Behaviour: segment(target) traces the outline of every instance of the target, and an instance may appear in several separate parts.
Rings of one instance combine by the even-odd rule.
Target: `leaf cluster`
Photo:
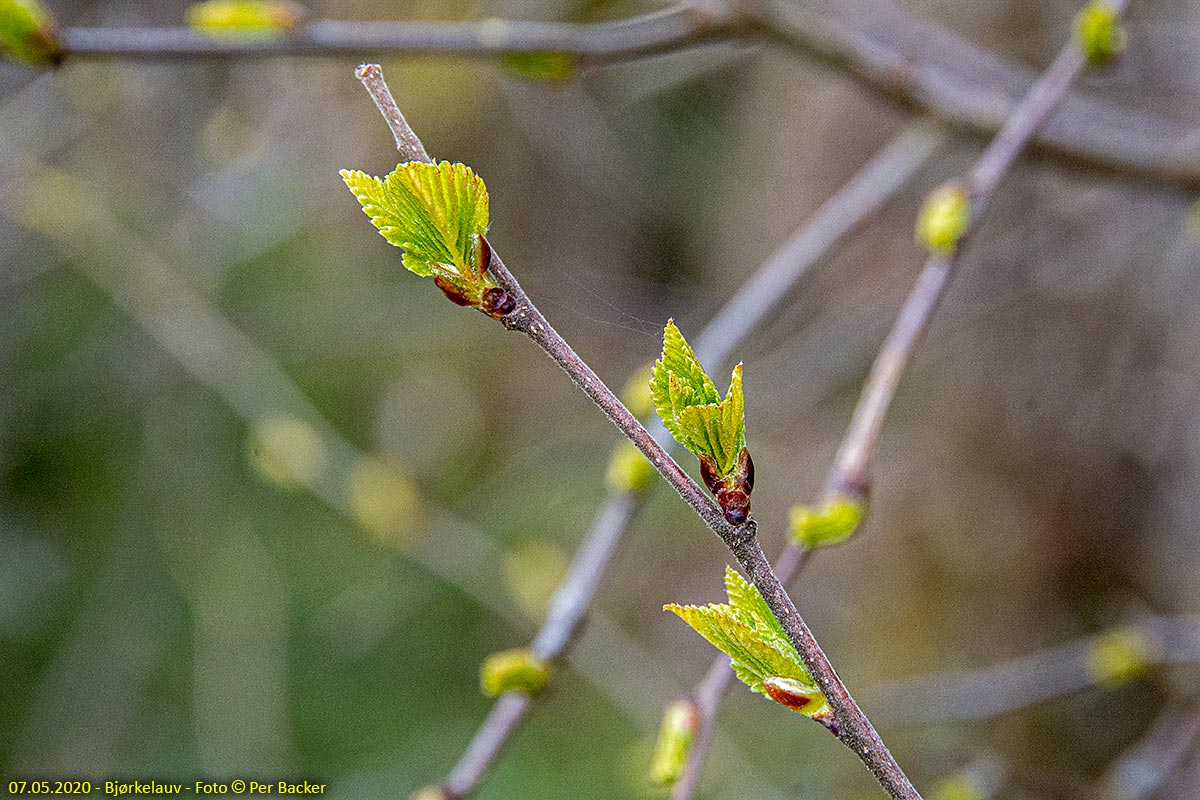
[[[695,455],[707,457],[715,466],[719,477],[729,476],[736,468],[739,453],[745,445],[745,422],[741,364],[734,368],[724,400],[673,320],[666,324],[661,358],[653,365],[650,386],[653,403],[664,425],[674,438]]]
[[[795,648],[757,589],[731,568],[726,568],[725,583],[728,603],[699,606],[665,605],[664,609],[675,613],[719,650],[729,656],[735,675],[753,691],[775,699],[764,687],[764,680],[781,677],[807,695],[811,701],[796,709],[808,716],[816,716],[828,710],[821,693]]]
[[[464,164],[444,162],[408,162],[400,164],[385,177],[374,177],[357,170],[342,170],[340,174],[373,224],[388,242],[403,249],[402,266],[417,275],[431,278],[453,302],[491,312],[488,291],[497,287],[487,268],[490,251],[484,238],[489,222],[488,192],[482,179]]]

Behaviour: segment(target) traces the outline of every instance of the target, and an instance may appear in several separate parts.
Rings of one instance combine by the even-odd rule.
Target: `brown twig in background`
[[[591,23],[553,22],[496,19],[465,22],[353,22],[334,20],[317,20],[292,33],[268,39],[224,38],[208,36],[184,27],[160,28],[65,28],[61,34],[64,52],[71,57],[117,57],[125,59],[263,58],[286,56],[361,57],[374,53],[401,53],[411,55],[447,54],[490,58],[498,54],[554,52],[568,54],[593,64],[633,59],[682,49],[739,33],[735,19],[720,7],[702,9],[684,4],[615,22]]]
[[[865,502],[869,487],[869,474],[880,432],[903,373],[954,273],[967,237],[973,232],[1003,177],[1086,65],[1084,54],[1076,42],[1069,41],[1022,101],[968,173],[963,183],[971,204],[971,223],[952,254],[930,256],[876,357],[820,494],[822,501],[846,495]],[[703,733],[691,750],[682,780],[673,793],[673,800],[686,800],[694,793],[718,703],[729,682],[728,676],[723,680],[707,679],[688,696],[698,713],[698,726]],[[777,562],[777,576],[786,583],[811,558],[812,552],[791,544]],[[1116,0],[1112,6],[1122,13],[1128,0]],[[728,660],[721,655],[714,661],[724,663]]]
[[[726,360],[733,348],[763,321],[813,265],[836,246],[898,190],[929,158],[945,137],[924,125],[916,122],[899,133],[801,227],[748,280],[696,337],[696,353],[703,364],[716,365]],[[605,502],[549,606],[547,616],[530,650],[542,660],[554,660],[563,657],[585,618],[596,587],[619,542],[640,509],[641,494],[613,490]],[[525,715],[533,699],[523,693],[513,692],[514,701],[503,697],[493,707],[456,765],[440,786],[446,798],[464,798],[479,785],[487,771]],[[655,438],[668,449],[673,443],[660,424],[650,426]],[[717,678],[724,679],[729,672],[723,665]]]
[[[547,321],[492,249],[490,269],[499,286],[515,301],[515,308],[502,319],[506,328],[524,333],[567,373],[573,383],[585,393],[648,459],[656,469],[728,547],[779,622],[828,701],[839,724],[838,738],[864,762],[886,792],[896,800],[921,800],[918,793],[843,684],[788,595],[759,545],[753,520],[734,526],[726,521],[719,507],[676,463],[603,382]],[[382,91],[374,100],[382,108],[396,105],[383,82],[363,81],[368,91]],[[356,72],[361,81],[380,69],[377,64],[361,65]],[[383,114],[390,125],[403,122],[403,114]],[[399,141],[408,136],[393,131]]]
[[[804,55],[814,57],[876,92],[975,135],[992,136],[1005,125],[1034,82],[1036,73],[1012,63],[935,23],[916,17],[905,9],[877,0],[754,0],[752,18],[771,38]],[[1145,115],[1078,92],[1070,92],[1030,142],[1034,150],[1082,164],[1142,177],[1194,186],[1200,183],[1200,132],[1191,126],[1159,116]]]
[[[187,28],[65,28],[61,34],[64,51],[72,58],[118,57],[125,59],[261,58],[287,56],[336,56],[361,58],[373,53],[486,57],[514,53],[564,53],[584,64],[603,64],[661,54],[720,40],[752,41],[761,37],[824,63],[906,107],[930,114],[972,135],[991,136],[1001,128],[1034,79],[1032,72],[1009,62],[938,25],[879,2],[747,0],[735,6],[724,2],[686,3],[616,22],[588,23],[491,20],[472,22],[378,22],[314,21],[294,33],[267,40],[225,39],[202,35]],[[1186,124],[1076,93],[1069,95],[1031,144],[1037,151],[1082,164],[1191,187],[1200,186],[1200,131]]]
[[[1096,685],[1100,678],[1090,664],[1090,657],[1105,640],[1107,634],[1099,634],[1072,641],[984,668],[928,674],[898,680],[880,687],[873,694],[877,699],[880,715],[891,724],[908,725],[951,720],[955,721],[988,719]],[[1200,662],[1200,616],[1190,616],[1137,618],[1128,629],[1145,640],[1144,666]]]
[[[1200,710],[1194,697],[1181,702],[1173,702],[1157,715],[1144,737],[1111,764],[1100,781],[1087,792],[1088,800],[1145,800],[1160,795],[1160,791],[1187,765],[1188,759],[1200,754]]]

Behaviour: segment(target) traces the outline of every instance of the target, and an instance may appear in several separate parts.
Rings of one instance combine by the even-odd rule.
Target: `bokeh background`
[[[448,771],[491,705],[478,691],[478,665],[486,653],[527,643],[549,593],[600,504],[615,430],[534,347],[406,273],[340,182],[339,167],[386,173],[396,162],[389,134],[343,58],[228,63],[76,61],[51,74],[0,64],[0,776],[192,779],[252,774],[324,780],[333,798],[399,798]],[[1200,259],[1187,190],[1033,157],[1006,181],[905,381],[881,440],[872,517],[859,538],[816,559],[793,595],[840,672],[919,786],[985,773],[989,793],[1012,798],[1104,798],[1139,741],[1179,761],[1154,797],[1200,797],[1195,732],[1199,646],[1155,667],[1161,643],[1142,639],[1130,669],[1090,674],[1092,686],[1029,705],[1002,690],[998,709],[971,719],[970,691],[938,700],[942,672],[983,669],[1155,615],[1175,618],[1200,611],[1200,396]],[[428,57],[382,61],[403,109],[434,155],[471,164],[489,183],[493,243],[554,323],[606,380],[617,386],[656,355],[668,316],[693,334],[773,250],[907,121],[902,110],[827,68],[762,45],[719,44],[548,82],[526,81],[494,62]],[[701,677],[713,652],[661,604],[718,600],[727,553],[675,496],[660,488],[621,546],[578,646],[478,797],[657,797],[645,774],[660,707]],[[968,165],[981,143],[951,137],[914,179],[801,283],[744,345],[749,437],[758,471],[755,506],[768,553],[782,549],[788,508],[817,492],[872,356],[922,261],[910,228],[923,194]],[[743,798],[879,796],[868,774],[825,730],[736,687],[723,709],[702,795]],[[1127,57],[1084,83],[1087,92],[1200,127],[1200,7],[1184,1],[1133,4]],[[1042,68],[1067,36],[1075,1],[904,2],[904,6],[1020,63]],[[650,9],[633,2],[361,2],[309,2],[316,16],[347,19],[618,18]],[[65,25],[173,25],[183,20],[185,2],[55,2],[49,4]],[[1018,686],[1054,688],[1058,672],[1028,667]],[[996,688],[993,674],[974,672],[967,687]]]

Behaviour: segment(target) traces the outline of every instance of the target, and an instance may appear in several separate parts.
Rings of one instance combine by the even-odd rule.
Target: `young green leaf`
[[[730,657],[735,675],[752,690],[828,725],[833,718],[823,696],[794,647],[756,588],[727,566],[725,581],[728,603],[693,606],[665,605],[664,609],[674,612],[718,649]]]
[[[251,39],[270,39],[292,30],[300,24],[306,15],[301,7],[286,0],[208,0],[187,8],[187,19],[189,27],[198,32],[211,37]]]
[[[674,438],[698,456],[706,456],[714,463],[719,479],[728,476],[735,468],[740,450],[745,444],[744,402],[741,364],[733,370],[730,386],[724,401],[673,320],[669,320],[665,329],[661,358],[654,364],[650,384],[653,403],[664,425]]]
[[[0,53],[12,59],[31,64],[57,64],[62,60],[63,54],[55,25],[50,14],[38,0],[0,0]]]
[[[727,521],[733,525],[741,525],[749,519],[751,493],[754,481],[753,463],[745,446],[745,419],[741,364],[734,368],[729,388],[724,399],[673,321],[669,320],[665,329],[662,355],[652,368],[650,384],[651,399],[665,427],[677,441],[699,458],[703,481],[716,498]]]
[[[455,303],[474,307],[498,319],[513,309],[513,301],[496,285],[487,269],[491,251],[484,238],[489,222],[488,195],[484,181],[462,163],[437,162],[433,163],[405,162],[381,179],[356,170],[341,170],[341,175],[371,221],[388,242],[403,249],[402,265],[416,275],[433,277],[435,284]]]

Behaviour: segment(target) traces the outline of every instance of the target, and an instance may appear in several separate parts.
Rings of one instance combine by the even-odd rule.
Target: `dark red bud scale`
[[[505,291],[497,287],[492,287],[484,291],[481,300],[481,311],[498,320],[512,312],[516,306],[515,300]]]
[[[702,479],[721,507],[726,520],[733,525],[741,525],[750,518],[750,497],[754,482],[754,466],[748,451],[744,446],[739,453],[738,462],[732,473],[724,478],[719,478],[715,463],[705,455],[698,455]]]
[[[459,287],[441,275],[435,274],[433,277],[435,285],[446,295],[448,299],[460,306],[470,306],[474,304],[471,301],[462,291]]]
[[[481,275],[490,268],[492,256],[492,251],[490,244],[484,236],[479,236],[479,242],[480,254],[479,267]]]
[[[811,718],[823,725],[836,737],[840,737],[840,724],[831,709],[825,711],[811,716]]]
[[[814,700],[811,696],[798,692],[787,685],[787,681],[774,678],[766,678],[763,683],[763,687],[768,697],[781,705],[797,711],[809,705]]]

